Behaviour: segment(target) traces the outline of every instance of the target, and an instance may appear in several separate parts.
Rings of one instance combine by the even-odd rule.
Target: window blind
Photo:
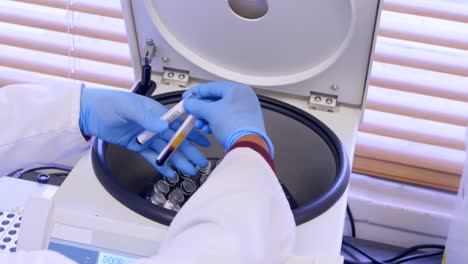
[[[384,8],[381,19],[364,118],[357,137],[356,153],[353,166],[355,172],[449,190],[457,188],[463,164],[464,150],[464,133],[468,118],[468,0],[384,0]],[[133,84],[133,75],[124,24],[119,0],[98,1],[94,0],[0,0],[0,86],[16,83],[45,83],[60,80],[74,79],[83,81],[90,86],[106,86],[128,88]]]
[[[385,0],[381,19],[364,116],[358,135],[353,170],[360,173],[449,190],[457,190],[463,166],[465,149],[464,141],[465,128],[468,124],[468,0]]]
[[[0,1],[0,86],[15,83],[46,83],[60,80],[73,79],[83,81],[89,86],[130,88],[133,83],[133,76],[127,38],[119,0],[94,1],[90,0],[21,0],[13,1]]]

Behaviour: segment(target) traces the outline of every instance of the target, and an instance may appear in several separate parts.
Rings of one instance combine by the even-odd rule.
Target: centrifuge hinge
[[[149,64],[155,56],[156,54],[156,47],[154,43],[153,39],[150,38],[146,40],[146,43],[143,55],[144,57],[144,61],[142,62],[146,63],[147,62]]]
[[[332,95],[314,92],[310,92],[309,107],[316,110],[328,112],[334,112],[336,108],[337,102],[337,97],[336,95]]]
[[[166,85],[174,85],[182,88],[186,88],[188,84],[190,78],[189,71],[179,69],[164,67],[164,70],[162,79],[162,83]]]

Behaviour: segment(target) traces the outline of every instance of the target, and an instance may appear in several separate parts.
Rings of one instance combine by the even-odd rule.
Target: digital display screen
[[[131,262],[136,259],[141,257],[125,253],[99,248],[63,240],[54,239],[49,242],[48,249],[58,252],[67,257],[73,260],[78,263],[95,264],[127,264],[131,263]]]

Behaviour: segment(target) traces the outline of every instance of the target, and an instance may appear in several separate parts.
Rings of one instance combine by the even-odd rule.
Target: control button
[[[20,227],[20,223],[15,223],[14,226],[15,228],[19,228]]]
[[[3,232],[5,229],[2,227],[0,227],[0,232]]]
[[[10,218],[12,218],[16,215],[14,214],[9,214],[5,217]]]
[[[10,235],[14,235],[18,232],[15,230],[11,230],[7,233]]]
[[[0,212],[0,216],[1,216],[5,213],[2,212]]]
[[[16,247],[13,247],[9,249],[11,253],[12,252],[16,252]]]
[[[3,240],[3,242],[7,242],[6,243],[11,241],[12,239],[9,237],[5,237]]]
[[[7,225],[11,222],[7,220],[3,221],[0,223],[3,225]]]
[[[0,250],[2,250],[6,248],[6,246],[4,245],[0,245]]]

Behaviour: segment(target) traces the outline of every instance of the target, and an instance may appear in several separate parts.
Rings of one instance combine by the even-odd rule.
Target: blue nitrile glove
[[[184,93],[184,97],[191,93],[196,95],[198,99],[190,98],[186,99],[184,106],[187,112],[197,117],[201,122],[196,122],[199,128],[206,122],[208,127],[204,126],[204,131],[211,131],[219,143],[224,146],[226,151],[239,139],[246,135],[253,134],[258,135],[264,138],[269,147],[271,156],[274,157],[274,148],[272,143],[266,132],[260,104],[255,92],[249,86],[237,83],[229,82],[212,82],[195,86]]]
[[[173,135],[181,122],[175,122],[169,127],[167,122],[159,119],[168,109],[156,101],[150,98],[127,92],[103,89],[87,88],[82,88],[81,93],[80,116],[79,122],[82,133],[87,136],[95,136],[109,143],[119,145],[140,154],[165,176],[170,177],[175,176],[173,172],[168,165],[156,166],[156,157]],[[210,146],[209,140],[197,130],[193,130],[188,137],[189,141],[184,141],[179,148],[171,157],[169,161],[178,169],[187,174],[192,175],[196,175],[196,169],[189,159],[196,165],[203,167],[207,166],[208,162],[205,157],[191,142],[196,143],[201,146]],[[149,130],[159,133],[155,137],[143,145],[137,144],[136,137],[144,130]]]

